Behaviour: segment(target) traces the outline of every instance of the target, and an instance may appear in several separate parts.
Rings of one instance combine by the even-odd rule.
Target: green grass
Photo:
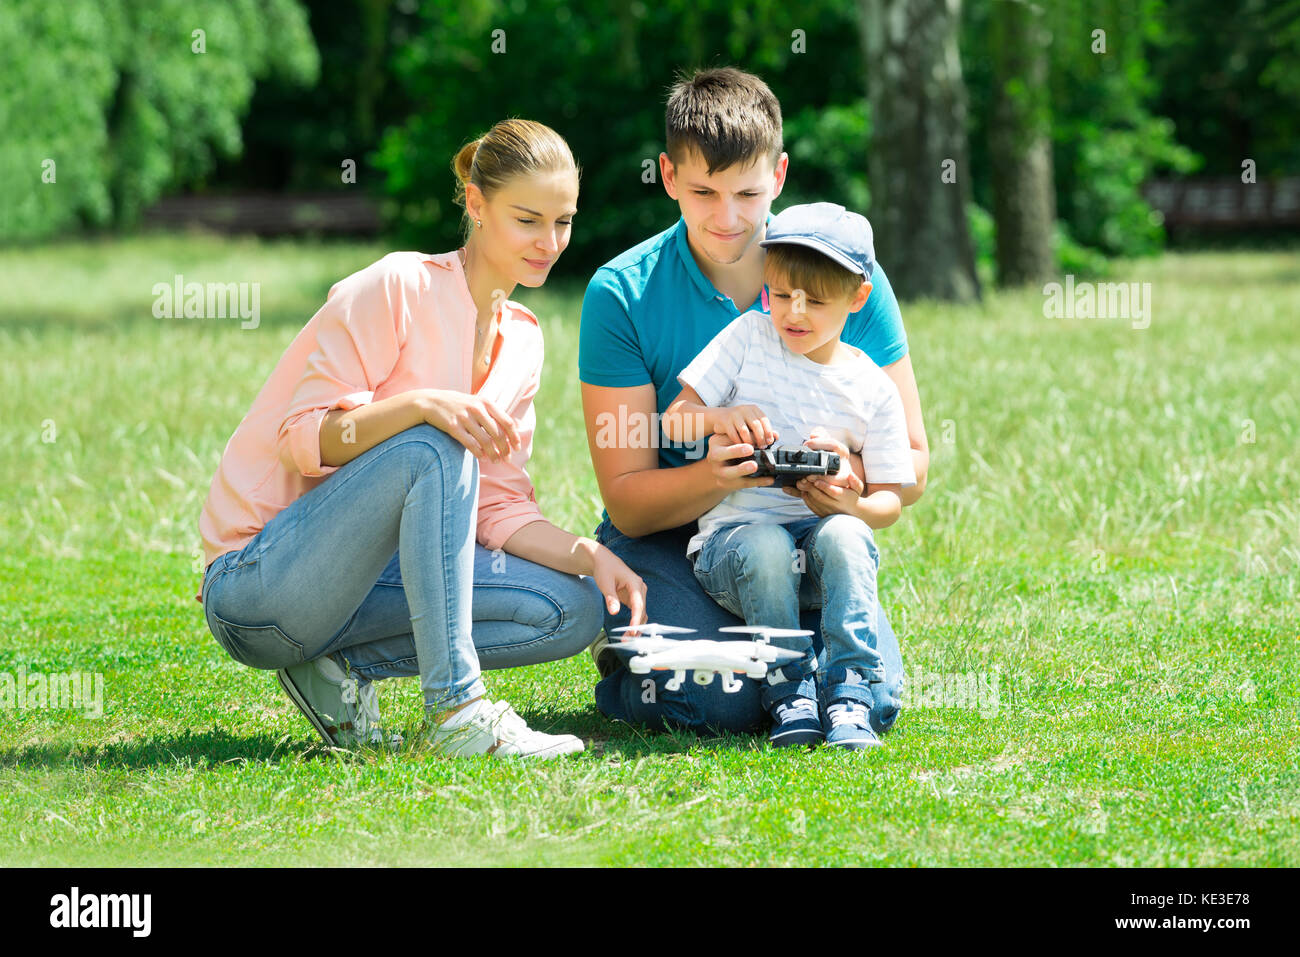
[[[270,674],[241,668],[219,651],[196,604],[197,517],[223,446],[280,354],[335,281],[386,251],[374,245],[270,244],[173,235],[7,251],[0,263],[0,373],[6,398],[0,457],[0,671],[102,672],[106,712],[97,721],[71,710],[0,711],[0,864],[346,863],[1300,865],[1299,577],[1300,275],[1294,254],[1182,254],[1117,266],[1113,280],[1152,282],[1153,321],[1044,319],[1041,291],[993,293],[978,307],[909,303],[904,312],[934,451],[929,492],[882,536],[882,590],[911,672],[997,675],[997,713],[924,704],[907,709],[879,753],[773,753],[757,739],[652,735],[605,721],[593,707],[594,668],[587,657],[487,676],[490,694],[507,697],[532,724],[583,734],[590,749],[576,760],[539,764],[432,759],[416,750],[343,756],[321,750]],[[563,527],[590,533],[600,512],[580,417],[575,358],[581,282],[518,293],[542,318],[549,348],[533,474],[546,514]],[[155,320],[151,287],[179,273],[188,280],[261,282],[262,324],[244,331],[237,320]],[[387,683],[383,704],[413,731],[420,709],[414,681]]]

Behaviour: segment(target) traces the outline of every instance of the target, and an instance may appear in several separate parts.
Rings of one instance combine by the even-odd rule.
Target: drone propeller
[[[763,626],[747,626],[725,626],[717,630],[723,632],[748,634],[757,635],[764,639],[790,637],[810,636],[814,634],[812,630],[796,629],[786,629]]]
[[[641,625],[631,626],[620,626],[611,630],[621,634],[618,639],[643,636],[650,637],[656,637],[661,635],[694,633],[695,629],[669,625],[663,625],[655,623],[646,623]]]

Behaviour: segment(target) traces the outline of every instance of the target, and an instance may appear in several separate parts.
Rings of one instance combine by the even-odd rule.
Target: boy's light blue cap
[[[837,204],[822,202],[788,207],[767,223],[765,239],[759,245],[765,247],[777,244],[801,245],[818,251],[850,271],[869,279],[874,269],[873,231],[866,218]]]

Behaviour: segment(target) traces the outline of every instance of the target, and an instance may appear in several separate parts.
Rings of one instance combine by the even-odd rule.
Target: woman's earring
[[[476,220],[476,227],[481,229],[482,225],[482,224],[481,220]]]

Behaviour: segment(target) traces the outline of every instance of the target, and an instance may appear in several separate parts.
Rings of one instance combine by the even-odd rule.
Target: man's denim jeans
[[[762,682],[739,676],[743,686],[739,692],[724,693],[718,680],[704,687],[688,680],[675,692],[663,687],[673,674],[665,671],[636,676],[621,666],[596,686],[597,708],[609,718],[644,724],[655,729],[677,726],[699,732],[729,731],[747,733],[761,730],[766,724]],[[720,627],[745,623],[723,607],[701,587],[686,556],[686,545],[697,529],[695,523],[636,539],[624,535],[606,519],[596,530],[595,537],[622,558],[647,583],[647,615],[651,621],[692,627],[704,638],[727,638],[726,634],[715,634]],[[877,607],[875,648],[884,677],[868,685],[871,724],[879,733],[891,728],[899,713],[904,675],[898,642],[883,612]],[[814,631],[813,651],[819,655],[824,651],[819,610],[807,609],[799,615],[800,627]],[[628,610],[622,607],[618,615],[605,614],[605,629],[628,624]]]
[[[581,652],[600,630],[605,602],[593,582],[477,545],[474,539],[478,484],[478,463],[455,439],[426,424],[397,434],[347,463],[277,515],[243,549],[220,556],[206,570],[202,592],[208,626],[220,644],[237,661],[255,668],[278,669],[338,652],[361,675],[373,679],[419,675],[426,707],[445,709],[484,693],[479,667],[505,668],[565,658]]]
[[[818,657],[810,649],[803,658],[769,673],[761,698],[765,710],[792,694],[816,700],[820,692],[826,701],[849,699],[874,704],[868,685],[885,679],[884,663],[878,650],[877,549],[870,526],[845,514],[821,518],[814,516],[788,525],[752,523],[721,528],[711,536],[695,556],[694,569],[697,580],[715,601],[747,622],[779,628],[800,628],[800,610],[821,610],[822,642],[820,689],[818,679]]]

